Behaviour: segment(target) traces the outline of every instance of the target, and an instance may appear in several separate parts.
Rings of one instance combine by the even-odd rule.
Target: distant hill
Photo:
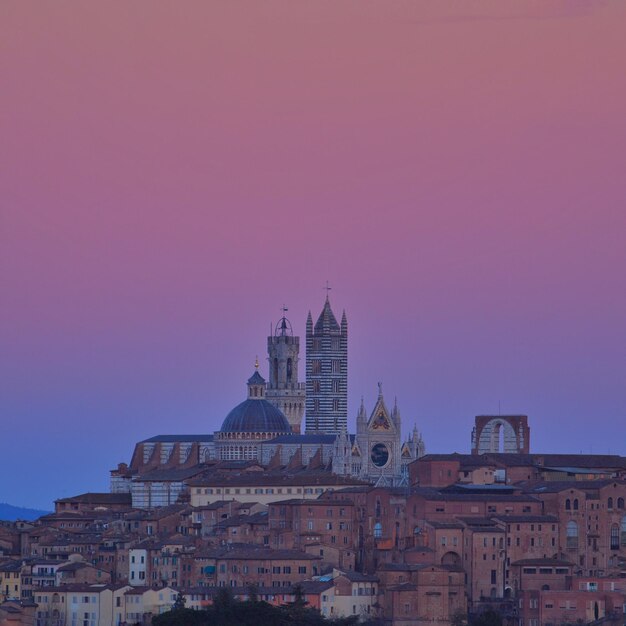
[[[13,521],[18,519],[27,520],[34,520],[43,515],[50,513],[50,511],[46,511],[28,508],[18,507],[5,503],[0,503],[0,520],[9,521]]]

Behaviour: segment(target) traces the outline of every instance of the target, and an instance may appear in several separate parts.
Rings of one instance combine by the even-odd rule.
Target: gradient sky
[[[361,394],[371,410],[380,380],[389,403],[397,395],[406,431],[416,422],[430,452],[468,452],[474,414],[504,412],[529,414],[532,451],[626,453],[626,4],[621,0],[378,0],[125,2],[34,2],[6,0],[0,4],[0,406],[1,412],[0,501],[50,508],[54,498],[108,489],[108,470],[130,458],[135,441],[161,433],[206,433],[217,429],[230,408],[242,400],[256,354],[264,358],[267,332],[285,303],[296,332],[302,336],[307,310],[320,314],[327,279],[335,312],[349,317],[349,424],[353,424]]]

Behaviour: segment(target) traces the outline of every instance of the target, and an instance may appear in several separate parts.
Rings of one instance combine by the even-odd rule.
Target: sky
[[[527,413],[533,452],[626,453],[626,3],[617,0],[317,0],[313,2],[221,0],[83,2],[6,0],[0,6],[0,501],[50,509],[55,498],[108,489],[109,470],[130,459],[135,442],[157,434],[214,432],[232,407],[244,399],[257,354],[266,375],[266,340],[284,305],[297,335],[303,336],[307,311],[320,314],[329,280],[331,305],[338,316],[345,308],[349,323],[349,425],[353,425],[361,395],[371,410],[380,380],[389,405],[396,395],[406,433],[417,423],[429,452],[468,452],[475,414]]]

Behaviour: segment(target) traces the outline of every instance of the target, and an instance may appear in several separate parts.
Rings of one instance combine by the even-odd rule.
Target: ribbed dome
[[[247,399],[230,411],[223,423],[220,432],[258,432],[281,433],[291,433],[291,428],[286,418],[282,412],[265,399]]]

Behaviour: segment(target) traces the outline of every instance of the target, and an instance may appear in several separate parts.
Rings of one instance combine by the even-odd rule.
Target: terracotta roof
[[[329,506],[354,506],[354,501],[347,499],[314,499],[292,498],[272,502],[270,506],[291,505],[314,506],[318,506],[322,507]]]
[[[464,525],[459,522],[455,521],[439,521],[427,520],[426,524],[436,529],[463,529]]]
[[[506,523],[556,523],[559,521],[557,517],[550,515],[494,515],[492,518]]]
[[[573,567],[574,563],[564,560],[558,559],[544,558],[538,558],[536,559],[522,559],[511,563],[511,565],[524,566],[552,566]]]
[[[589,492],[597,491],[611,484],[626,485],[626,481],[614,479],[599,479],[597,480],[582,480],[544,481],[527,481],[516,483],[516,486],[526,493],[538,494],[547,493],[555,493],[572,489]]]
[[[214,438],[214,434],[197,434],[195,435],[158,435],[142,441],[138,443],[183,443],[206,442],[211,442]]]
[[[61,498],[54,501],[57,503],[72,503],[97,504],[114,504],[131,505],[132,501],[132,497],[130,493],[107,493],[87,492],[87,493],[65,498]]]
[[[232,559],[239,560],[320,560],[321,557],[296,550],[286,549],[274,549],[265,547],[255,544],[236,544],[234,543],[229,546],[222,546],[203,550],[198,556],[202,558],[210,558],[218,560],[228,560]]]

